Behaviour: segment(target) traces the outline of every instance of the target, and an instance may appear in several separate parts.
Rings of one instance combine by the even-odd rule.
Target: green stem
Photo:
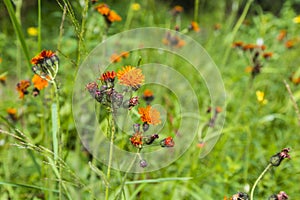
[[[131,6],[132,6],[133,2],[133,0],[131,0],[129,6],[126,19],[124,27],[124,30],[128,30],[132,21],[134,15],[133,11],[134,12]]]
[[[268,165],[265,169],[260,175],[255,182],[251,190],[250,196],[250,200],[253,200],[254,191],[258,183],[269,169],[272,167],[272,164],[268,164]]]
[[[245,7],[240,17],[234,27],[230,38],[229,39],[229,43],[231,44],[233,41],[237,32],[242,24],[246,16],[253,1],[254,0],[248,0],[246,5],[245,6]],[[229,55],[231,49],[232,49],[230,45],[227,45],[228,46],[226,50],[223,58],[222,65],[225,65],[227,62]]]
[[[60,178],[62,175],[62,169],[60,161],[59,163],[59,158],[63,159],[62,158],[62,145],[60,130],[60,124],[59,105],[59,96],[57,84],[55,80],[52,82],[53,84],[55,99],[55,103],[52,104],[52,125],[53,141],[54,157],[55,165],[58,166],[58,170]],[[59,183],[59,199],[62,199],[62,180],[60,180]]]
[[[194,21],[198,22],[198,20],[196,19],[198,19],[199,5],[200,4],[199,0],[195,0],[194,15]]]
[[[115,128],[113,116],[113,113],[111,113],[110,118],[110,125],[111,135],[110,142],[109,157],[107,173],[107,178],[108,184],[110,181],[111,169],[113,154],[113,148],[114,140]],[[109,194],[109,186],[110,188],[109,184],[107,186],[106,184],[105,199],[106,200],[108,200]]]
[[[64,32],[64,23],[67,10],[67,9],[66,5],[67,7],[66,3],[63,8],[63,12],[60,26],[59,39],[58,37],[57,49],[60,50],[61,48],[62,37]]]
[[[137,151],[136,155],[130,164],[128,169],[125,173],[122,181],[119,193],[116,195],[115,199],[120,199],[121,195],[122,192],[125,184],[128,173],[131,169],[137,158],[138,157],[140,157],[140,149],[138,149],[138,153]]]
[[[41,40],[42,42],[41,31],[42,29],[41,28],[42,24],[41,26],[41,0],[38,0],[38,50],[41,51]]]

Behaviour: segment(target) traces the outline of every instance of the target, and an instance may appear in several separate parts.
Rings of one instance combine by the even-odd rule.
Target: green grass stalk
[[[228,43],[226,43],[227,47],[222,61],[222,65],[225,65],[227,62],[231,48],[231,46],[227,44],[229,43],[230,45],[234,40],[236,35],[244,20],[245,19],[251,5],[253,1],[254,0],[248,0],[246,5],[245,6],[241,15],[234,27],[230,37]]]
[[[31,67],[31,61],[29,53],[23,32],[22,31],[20,23],[19,23],[15,14],[14,8],[10,0],[4,0],[4,3],[8,11],[8,13],[12,22],[14,29],[20,42],[21,46],[25,56],[28,66]]]
[[[195,0],[195,1],[194,5],[195,3],[194,8],[194,21],[198,22],[198,17],[199,9],[200,1],[199,0]]]
[[[41,50],[42,46],[41,48],[42,37],[41,33],[42,27],[42,22],[41,24],[42,19],[41,14],[41,0],[38,0],[38,51],[41,51],[42,49]]]

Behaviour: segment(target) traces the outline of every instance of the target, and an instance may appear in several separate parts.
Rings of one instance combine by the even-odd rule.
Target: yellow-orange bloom
[[[117,73],[117,76],[120,84],[128,86],[135,88],[137,88],[142,84],[144,80],[144,76],[141,69],[130,66],[126,66],[121,69],[123,70],[119,70]]]
[[[28,35],[33,36],[37,36],[38,34],[38,29],[35,27],[29,27],[27,30]]]
[[[160,115],[159,111],[154,108],[153,108],[149,105],[145,108],[140,108],[138,109],[138,113],[140,114],[142,122],[149,124],[156,125],[161,123],[160,116]]]
[[[48,86],[48,81],[35,74],[32,79],[32,82],[35,88],[39,90],[39,91],[43,89]]]

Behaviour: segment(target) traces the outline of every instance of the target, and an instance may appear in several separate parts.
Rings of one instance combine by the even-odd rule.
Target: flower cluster
[[[160,112],[156,109],[150,105],[154,98],[153,92],[148,89],[145,90],[141,98],[131,95],[139,89],[143,83],[145,78],[142,72],[142,69],[138,67],[128,66],[124,66],[117,71],[107,71],[102,74],[98,79],[100,83],[95,82],[91,82],[86,85],[86,88],[92,97],[98,102],[107,107],[109,111],[115,112],[119,109],[127,109],[130,111],[136,106],[140,103],[140,99],[144,100],[146,105],[145,107],[139,107],[138,109],[139,119],[142,123],[137,123],[133,125],[133,132],[129,139],[131,144],[140,151],[145,145],[152,145],[156,144],[162,147],[172,147],[175,145],[172,137],[168,137],[161,140],[162,141],[155,142],[159,137],[158,133],[152,134],[147,134],[147,132],[151,126],[155,126],[161,123]],[[140,167],[146,167],[148,162],[140,157]],[[124,86],[122,91],[117,91],[116,84]],[[126,101],[125,98],[126,94],[130,94],[130,98]]]
[[[168,31],[162,41],[164,45],[172,47],[180,48],[184,46],[185,45],[185,41],[180,38],[179,36],[175,35],[173,35],[169,32]]]
[[[254,44],[250,43],[244,44],[244,42],[240,41],[234,42],[232,46],[234,48],[241,50],[250,56],[250,64],[247,68],[246,66],[246,72],[250,72],[252,76],[252,78],[255,78],[260,73],[263,66],[262,57],[265,61],[266,60],[270,59],[273,55],[273,53],[271,52],[265,52],[266,48],[267,47],[263,44],[263,40],[262,39],[258,39],[257,44]]]

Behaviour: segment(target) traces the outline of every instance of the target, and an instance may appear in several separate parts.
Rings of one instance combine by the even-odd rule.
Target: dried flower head
[[[285,158],[289,158],[290,160],[290,155],[288,154],[290,150],[290,148],[286,148],[282,149],[282,151],[274,155],[270,158],[270,164],[272,164],[272,166],[276,166],[276,167],[280,165],[283,159],[284,160]]]
[[[17,121],[18,117],[17,116],[17,109],[13,108],[8,108],[6,111],[9,117],[12,121]]]
[[[117,73],[117,76],[120,84],[123,85],[125,85],[134,88],[139,88],[142,83],[143,83],[144,79],[144,75],[142,74],[142,70],[138,68],[130,66],[126,66],[121,69],[123,70],[119,70]]]
[[[26,96],[28,93],[27,89],[30,85],[30,81],[26,80],[22,80],[18,83],[17,84],[16,90],[19,92],[19,98],[23,99],[25,94]]]
[[[160,119],[160,115],[159,111],[154,108],[152,108],[149,104],[146,108],[142,108],[142,107],[138,109],[138,113],[140,114],[142,122],[149,124],[156,125],[161,123]]]
[[[248,194],[242,192],[238,192],[238,193],[233,195],[231,198],[233,200],[249,200],[249,198]]]
[[[272,200],[287,200],[289,198],[287,194],[283,191],[282,191],[280,192],[278,193],[280,194],[274,194],[272,195],[267,199]]]

